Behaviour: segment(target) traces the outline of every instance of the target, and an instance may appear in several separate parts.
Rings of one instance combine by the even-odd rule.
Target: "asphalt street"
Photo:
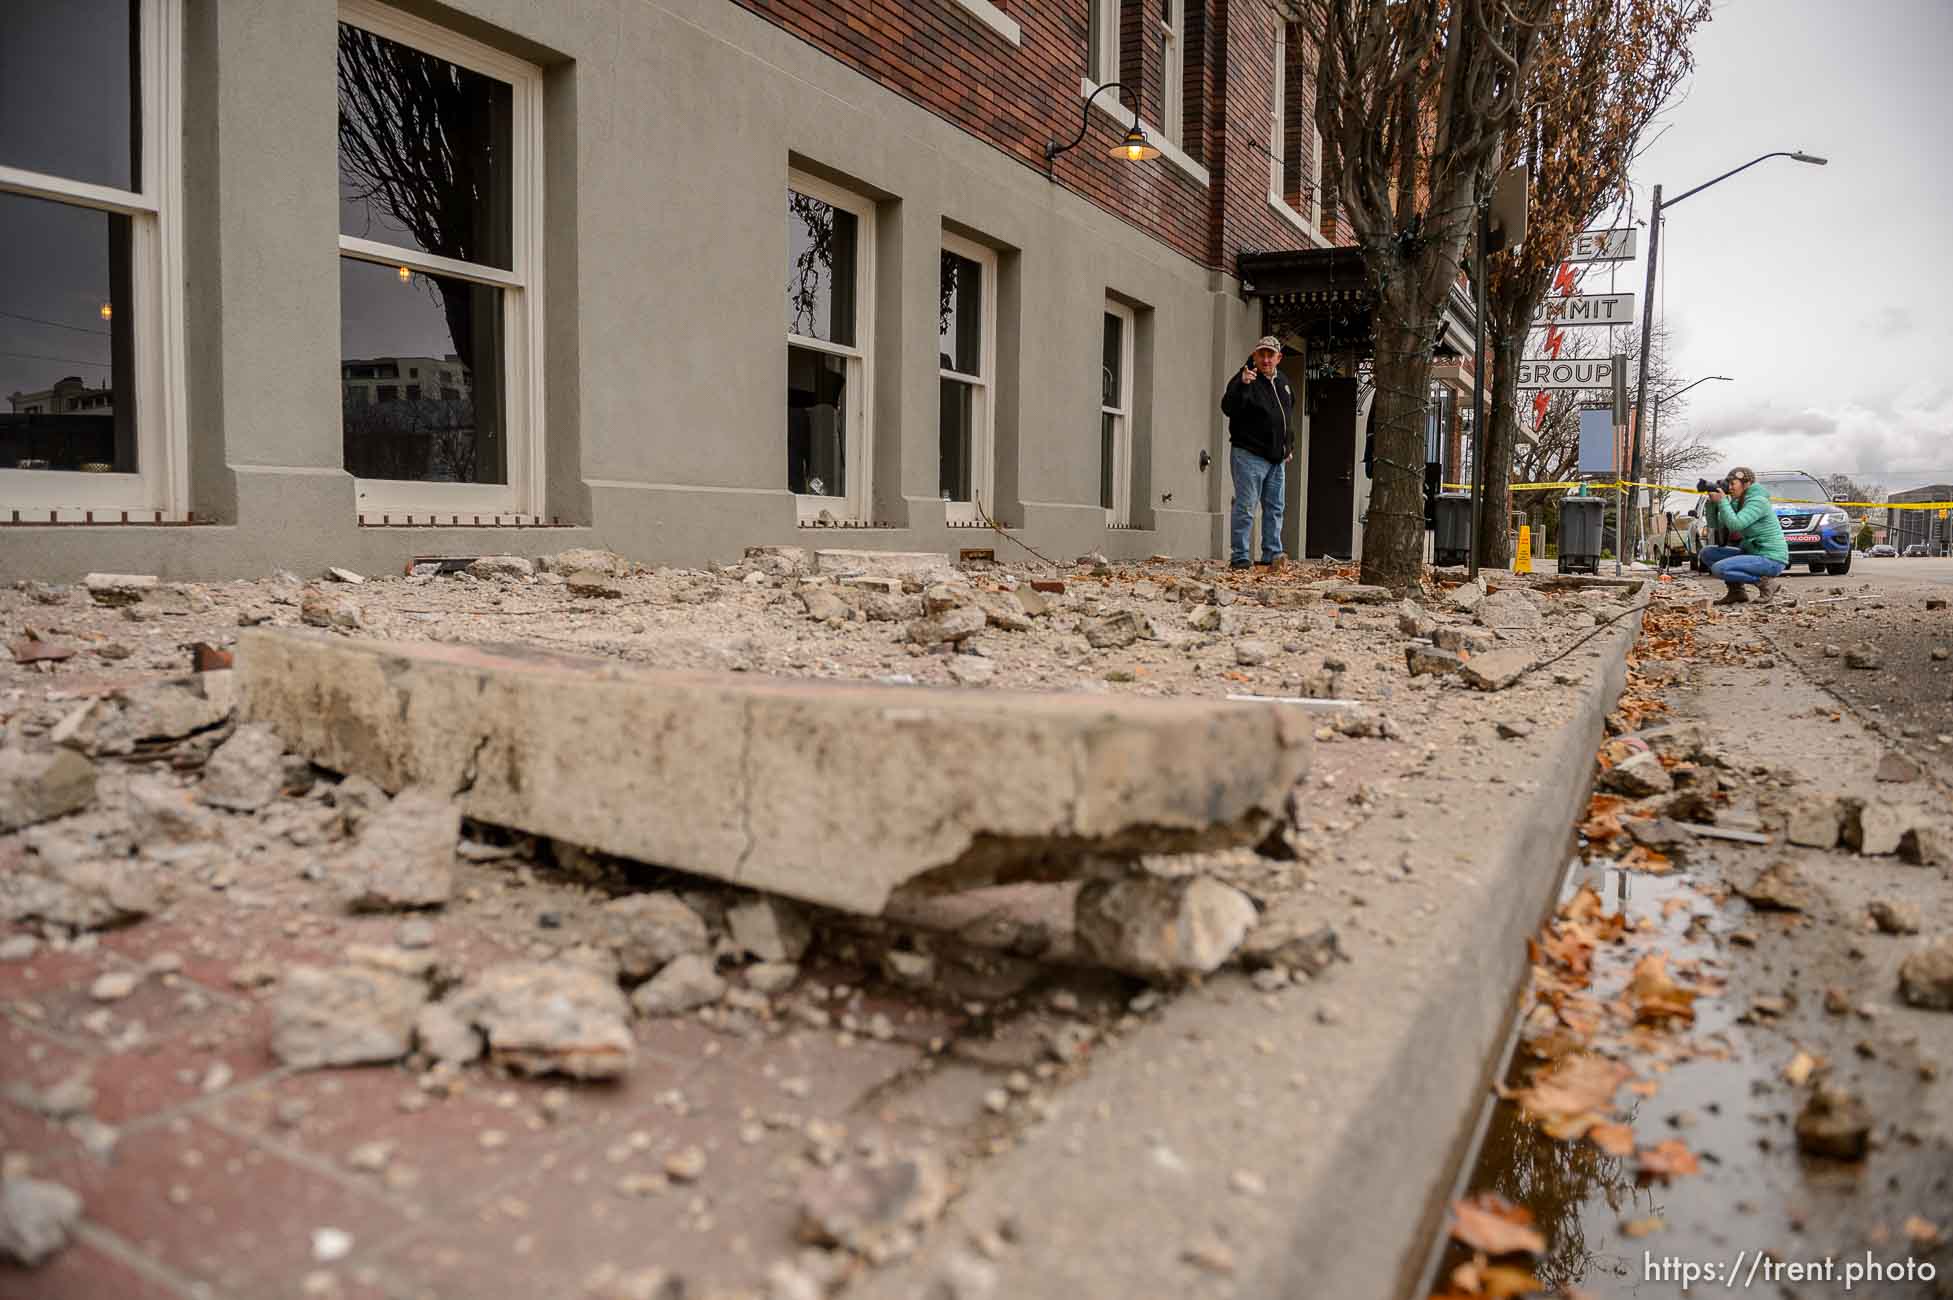
[[[1793,612],[1772,605],[1763,628],[1779,650],[1856,711],[1864,722],[1947,778],[1953,778],[1953,741],[1939,738],[1953,736],[1953,559],[1897,558],[1871,559],[1855,556],[1850,574],[1840,577],[1795,571],[1785,575],[1782,591],[1797,602]],[[1875,668],[1853,668],[1847,653],[1856,648],[1868,651]],[[1928,600],[1947,600],[1950,607],[1927,609]],[[1709,578],[1697,578],[1717,591],[1722,587]]]

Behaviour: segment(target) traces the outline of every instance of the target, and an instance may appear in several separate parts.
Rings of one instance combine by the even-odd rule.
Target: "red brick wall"
[[[733,0],[859,72],[1042,172],[1045,140],[1069,141],[1080,125],[1079,82],[1085,73],[1089,11],[1084,0],[1006,6],[1022,29],[1022,45],[1015,48],[951,0]],[[1206,260],[1206,191],[1170,164],[1120,164],[1104,154],[1118,139],[1112,119],[1096,112],[1086,141],[1057,161],[1058,181],[1193,259]]]

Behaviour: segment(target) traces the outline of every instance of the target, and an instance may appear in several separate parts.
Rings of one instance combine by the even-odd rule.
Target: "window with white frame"
[[[337,60],[342,439],[345,468],[357,478],[361,514],[392,508],[526,514],[539,512],[543,485],[541,73],[534,65],[369,0],[341,0]]]
[[[1120,0],[1090,0],[1088,63],[1090,79],[1098,86],[1119,80],[1120,72]]]
[[[1161,6],[1160,33],[1162,52],[1162,134],[1174,146],[1185,147],[1184,134],[1185,67],[1184,58],[1184,0],[1158,0]]]
[[[940,486],[948,522],[975,522],[979,508],[994,513],[993,466],[996,253],[980,245],[945,233],[941,257],[938,328],[940,408]]]
[[[1131,435],[1135,314],[1130,308],[1109,300],[1104,309],[1102,356],[1102,395],[1100,429],[1100,505],[1105,509],[1108,526],[1125,526],[1130,518],[1132,439]]]
[[[180,0],[7,0],[0,4],[0,505],[35,510],[116,509],[180,513],[187,500],[180,296]]]
[[[1313,146],[1310,180],[1309,213],[1311,227],[1320,230],[1322,219],[1322,196],[1324,161],[1324,141],[1320,128],[1312,126],[1312,138]],[[1315,84],[1319,95],[1319,83]]]
[[[865,520],[868,499],[869,421],[869,340],[872,336],[873,203],[809,176],[792,173],[787,192],[787,349],[786,440],[788,488],[797,496],[800,518],[813,521],[825,514],[848,520]]]

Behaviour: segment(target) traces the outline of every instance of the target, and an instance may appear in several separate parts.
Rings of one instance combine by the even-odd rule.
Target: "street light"
[[[1654,186],[1649,224],[1650,235],[1644,294],[1639,363],[1632,434],[1633,440],[1628,506],[1630,521],[1634,516],[1642,471],[1642,427],[1647,414],[1647,385],[1650,360],[1654,292],[1661,220],[1664,210],[1763,161],[1777,157],[1786,157],[1798,162],[1821,166],[1827,164],[1827,159],[1799,151],[1775,151],[1760,156],[1664,202],[1660,184]]]
[[[1702,383],[1712,381],[1734,382],[1731,376],[1709,375],[1698,379],[1680,388],[1656,395],[1650,425],[1648,442],[1651,447],[1655,445],[1660,411],[1663,402],[1679,396]],[[1665,509],[1666,491],[1665,487],[1659,505],[1650,509]],[[1660,549],[1660,553],[1665,563],[1666,547],[1665,541]],[[1651,501],[1654,495],[1651,486]]]

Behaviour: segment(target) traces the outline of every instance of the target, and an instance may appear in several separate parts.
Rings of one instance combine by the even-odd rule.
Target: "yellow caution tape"
[[[1619,480],[1615,481],[1578,481],[1513,483],[1508,485],[1510,492],[1584,488],[1596,493],[1611,492],[1632,487],[1657,492],[1691,495],[1706,495],[1695,489],[1655,483]],[[1930,510],[1943,511],[1953,510],[1953,501],[1913,502],[1823,501],[1811,499],[1772,498],[1772,504],[1795,504],[1826,505],[1844,508],[1895,510]],[[1471,485],[1447,483],[1441,485],[1447,491],[1471,492]]]

